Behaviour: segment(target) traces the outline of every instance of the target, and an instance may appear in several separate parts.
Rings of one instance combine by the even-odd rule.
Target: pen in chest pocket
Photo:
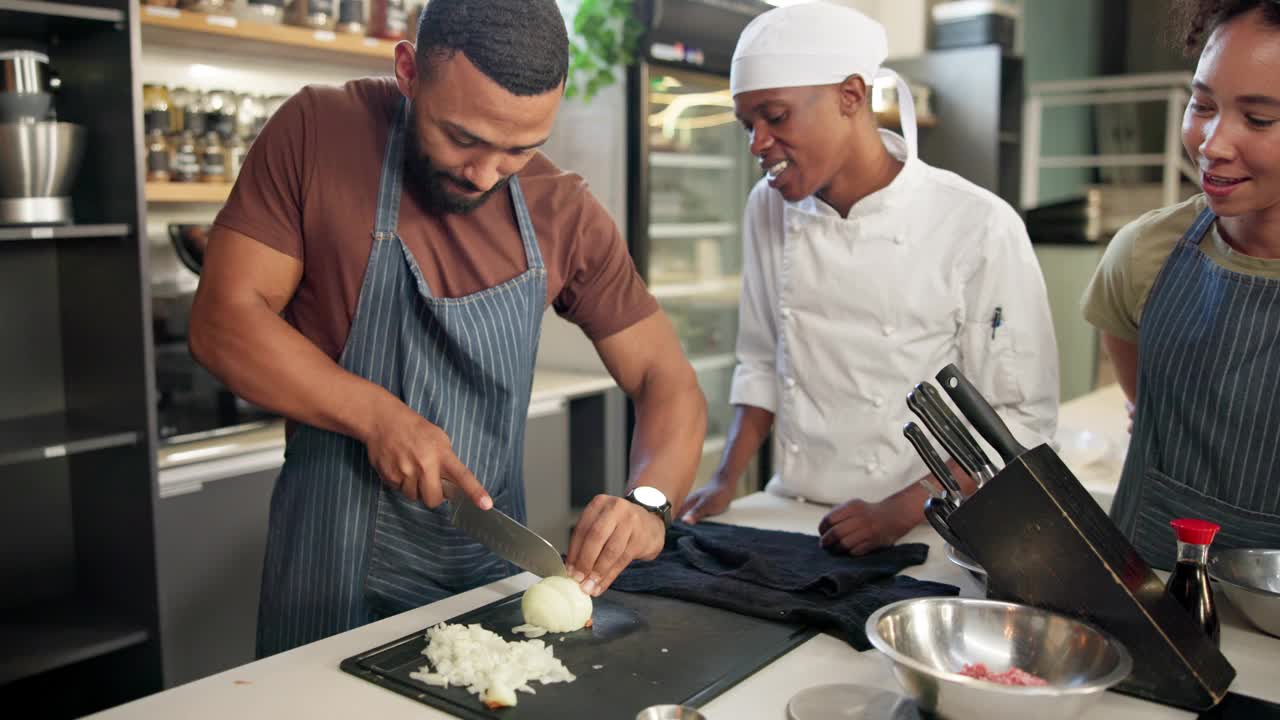
[[[995,339],[997,330],[1003,323],[1003,316],[1002,307],[997,306],[994,311],[991,322],[992,334],[992,340]]]

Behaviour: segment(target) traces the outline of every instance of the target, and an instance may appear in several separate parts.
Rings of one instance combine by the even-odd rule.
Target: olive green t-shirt
[[[1086,320],[1101,330],[1136,345],[1139,335],[1140,318],[1153,284],[1179,240],[1207,205],[1204,194],[1198,194],[1181,203],[1149,212],[1121,228],[1110,242],[1082,300],[1083,313]],[[1200,248],[1213,262],[1226,269],[1246,275],[1280,279],[1280,260],[1255,258],[1235,251],[1223,239],[1215,223],[1201,242]]]

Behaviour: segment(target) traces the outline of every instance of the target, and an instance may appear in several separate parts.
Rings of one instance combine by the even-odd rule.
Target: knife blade
[[[965,425],[946,403],[941,393],[930,382],[920,382],[914,388],[920,394],[922,401],[951,429],[953,436],[961,441],[962,450],[968,455],[967,462],[961,461],[980,487],[995,475],[996,470],[989,458]]]
[[[522,569],[540,577],[568,576],[561,554],[546,539],[496,508],[484,510],[475,505],[470,498],[452,483],[444,482],[445,494],[452,508],[450,518],[453,525],[487,547],[498,556]]]

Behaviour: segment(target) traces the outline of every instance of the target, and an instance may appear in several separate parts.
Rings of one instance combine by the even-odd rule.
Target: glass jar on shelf
[[[236,115],[235,93],[220,90],[213,90],[207,94],[204,108],[206,120],[205,128],[207,132],[216,132],[224,139],[235,133]]]
[[[217,132],[210,130],[204,137],[198,151],[200,155],[200,181],[208,183],[222,183],[227,181],[226,168],[226,158],[221,137]]]
[[[286,16],[286,22],[292,25],[319,30],[330,30],[334,28],[337,17],[337,0],[294,0]]]
[[[149,134],[154,130],[159,130],[163,133],[167,133],[170,129],[170,96],[167,88],[157,84],[144,84],[143,91],[144,113],[144,131]]]
[[[146,157],[146,163],[147,173],[146,178],[148,182],[168,182],[171,178],[171,147],[164,128],[156,127],[149,129],[147,134]]]
[[[237,16],[253,22],[276,25],[283,23],[291,0],[246,0],[238,9]]]
[[[205,135],[204,142],[201,142],[197,150],[200,154],[200,182],[227,182],[227,155],[223,150],[223,138],[213,131],[208,131]]]
[[[143,5],[153,6],[157,7],[176,8],[178,5],[178,0],[143,0]]]
[[[369,35],[381,39],[398,41],[408,39],[408,16],[405,0],[372,0],[370,11]]]
[[[242,168],[248,145],[240,135],[232,135],[224,144],[225,170],[225,182],[234,182]]]
[[[185,10],[209,14],[231,14],[233,10],[233,0],[181,0],[180,7]]]
[[[367,30],[365,4],[364,0],[339,0],[337,21],[335,27],[335,32],[363,36]]]
[[[171,180],[177,182],[196,182],[200,176],[200,159],[195,133],[187,128],[174,138],[172,153]]]

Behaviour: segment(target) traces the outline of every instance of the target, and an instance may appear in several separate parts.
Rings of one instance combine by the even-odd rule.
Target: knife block
[[[1059,612],[1091,623],[1108,632],[1125,645],[1133,660],[1133,673],[1113,690],[1163,704],[1195,711],[1207,710],[1222,700],[1237,672],[1176,600],[1165,591],[1165,585],[1051,448],[1042,444],[1018,456],[950,515],[948,525],[987,572],[988,596]],[[1176,542],[1171,528],[1168,542]]]

